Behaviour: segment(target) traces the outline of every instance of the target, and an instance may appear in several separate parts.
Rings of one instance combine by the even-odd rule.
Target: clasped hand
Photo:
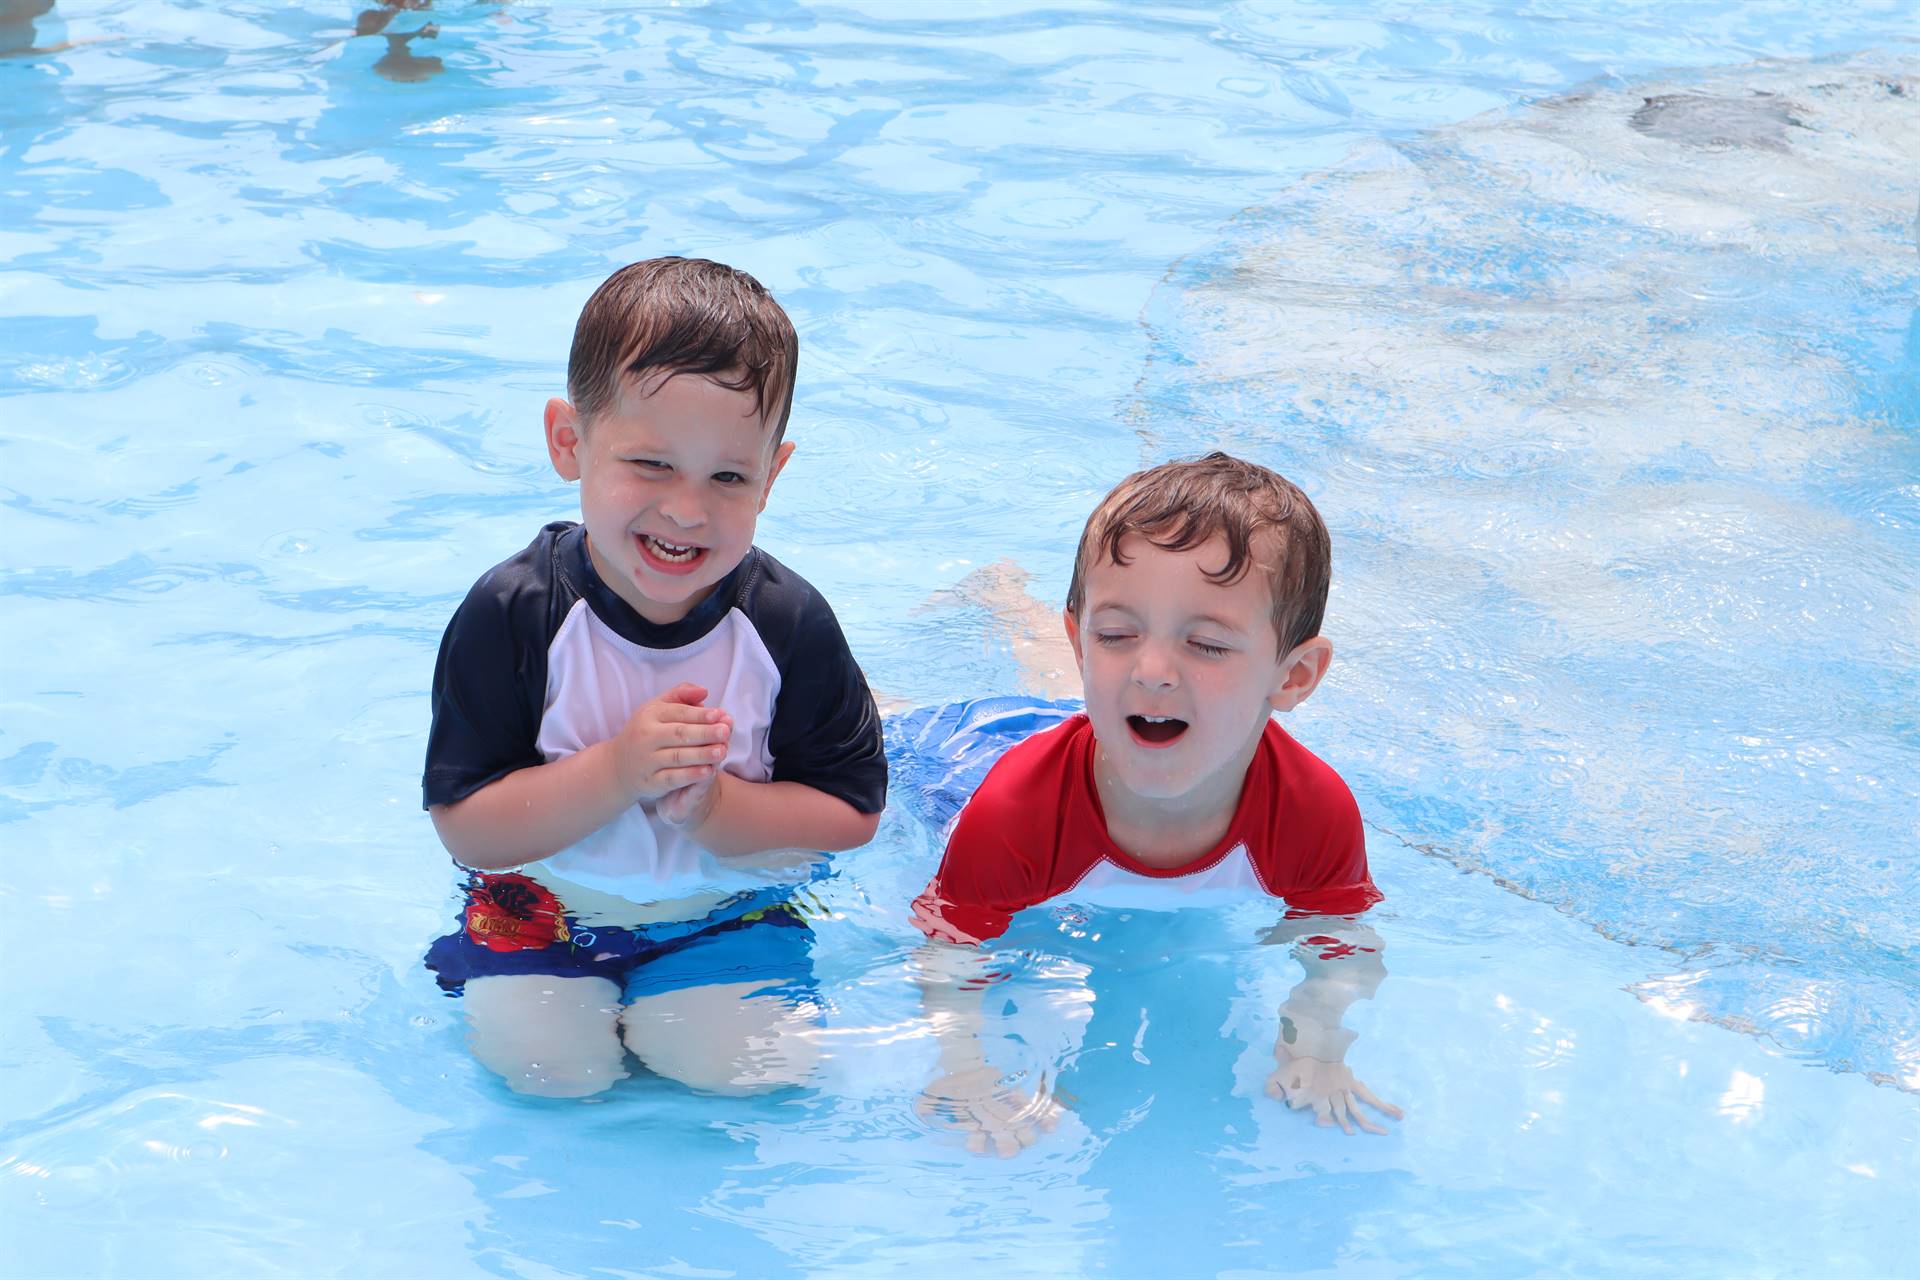
[[[672,825],[697,828],[711,806],[715,780],[726,757],[733,721],[725,710],[704,705],[708,689],[684,682],[637,709],[616,736],[620,784],[640,803],[653,804],[657,814]]]

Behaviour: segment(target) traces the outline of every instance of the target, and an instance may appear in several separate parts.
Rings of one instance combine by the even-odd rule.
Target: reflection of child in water
[[[410,32],[388,33],[384,30],[397,14],[406,10],[430,9],[432,0],[382,0],[381,6],[361,12],[356,19],[354,36],[384,34],[389,49],[373,66],[374,71],[387,79],[403,83],[419,82],[430,78],[444,70],[443,60],[436,56],[415,56],[408,47],[414,39],[438,37],[438,27],[429,22]]]
[[[54,0],[0,0],[0,56],[13,56],[50,51],[36,48],[34,20],[51,12]]]
[[[948,813],[972,789],[950,827],[945,858],[914,912],[930,943],[920,954],[921,989],[941,1047],[941,1075],[925,1091],[923,1110],[968,1133],[973,1149],[1013,1154],[1056,1118],[1054,1102],[1009,1093],[985,1058],[979,1032],[985,984],[977,952],[956,949],[998,936],[1016,912],[1063,894],[1098,902],[1103,894],[1199,901],[1222,892],[1282,896],[1291,910],[1266,940],[1291,945],[1307,974],[1281,1008],[1269,1093],[1325,1123],[1381,1131],[1360,1109],[1362,1103],[1397,1118],[1344,1064],[1353,1035],[1338,1025],[1348,1005],[1371,994],[1385,974],[1378,935],[1357,917],[1380,898],[1369,877],[1359,812],[1343,781],[1271,720],[1308,698],[1328,669],[1332,647],[1320,634],[1331,563],[1326,528],[1305,494],[1267,469],[1217,454],[1194,462],[1168,464],[1131,477],[1099,504],[1083,533],[1063,623],[1085,691],[1085,713],[1003,699],[911,713],[894,723],[895,759],[902,772],[931,760],[949,775],[917,790]]]
[[[0,0],[0,58],[34,56],[61,52],[98,41],[94,40],[60,41],[44,44],[36,44],[35,20],[53,13],[54,0]]]

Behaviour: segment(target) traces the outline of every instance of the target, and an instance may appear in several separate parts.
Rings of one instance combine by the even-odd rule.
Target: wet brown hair
[[[1220,585],[1233,585],[1256,564],[1268,573],[1274,627],[1282,656],[1319,633],[1324,618],[1331,568],[1330,537],[1322,518],[1302,490],[1271,470],[1216,451],[1200,459],[1171,462],[1132,474],[1115,487],[1094,509],[1080,538],[1066,604],[1077,619],[1084,609],[1087,569],[1097,555],[1116,565],[1127,563],[1120,546],[1128,536],[1138,536],[1167,551],[1182,552],[1202,545],[1217,535],[1225,538],[1228,554],[1226,565],[1205,575]]]
[[[791,409],[798,354],[798,336],[787,314],[759,282],[744,272],[709,260],[665,257],[636,262],[613,273],[589,298],[576,323],[567,374],[568,396],[584,424],[617,404],[625,377],[656,370],[704,376],[731,390],[752,390],[760,419],[773,425],[773,444],[781,441]]]

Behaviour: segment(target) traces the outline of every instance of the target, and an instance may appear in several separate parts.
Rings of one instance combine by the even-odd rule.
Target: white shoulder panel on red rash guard
[[[1098,860],[1076,884],[1060,893],[1066,900],[1090,905],[1131,909],[1147,909],[1189,905],[1209,905],[1242,901],[1265,893],[1244,844],[1236,844],[1225,856],[1203,870],[1180,876],[1144,876],[1108,859]]]

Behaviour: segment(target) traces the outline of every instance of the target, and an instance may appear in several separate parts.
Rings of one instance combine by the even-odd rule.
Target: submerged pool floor
[[[1562,4],[1366,12],[1347,6],[983,6],[961,20],[901,6],[466,6],[350,12],[63,1],[48,15],[0,16],[0,844],[8,990],[0,1011],[0,1241],[20,1275],[884,1275],[1900,1275],[1920,1226],[1920,852],[1920,652],[1920,258],[1914,251],[1920,76],[1902,6],[1642,8]],[[1350,1015],[1358,1075],[1408,1113],[1385,1139],[1322,1131],[1263,1096],[1276,1009],[1298,972],[1257,938],[1270,907],[1169,913],[1034,910],[1006,937],[991,1017],[996,1063],[1072,1095],[1061,1129],[1014,1160],[978,1159],[914,1113],[934,1060],[904,960],[919,938],[904,915],[938,851],[906,805],[816,888],[828,1059],[819,1088],[751,1101],[701,1097],[642,1075],[585,1104],[517,1098],[467,1055],[459,1011],[418,963],[453,911],[454,878],[416,799],[433,649],[466,584],[576,502],[546,466],[537,429],[581,301],[614,264],[664,251],[719,256],[767,282],[803,334],[793,460],[760,526],[763,542],[827,593],[874,685],[907,704],[1027,688],[1087,509],[1142,461],[1226,446],[1279,468],[1311,492],[1334,531],[1333,675],[1288,726],[1350,779],[1366,813],[1390,978]]]

